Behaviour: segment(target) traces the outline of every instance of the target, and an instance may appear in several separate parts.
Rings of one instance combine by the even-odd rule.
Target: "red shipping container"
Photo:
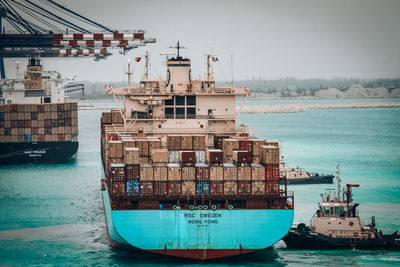
[[[267,181],[266,184],[266,194],[269,195],[279,195],[280,193],[279,181]]]
[[[267,164],[266,163],[265,168],[266,181],[279,181],[279,164]]]
[[[168,196],[181,196],[182,186],[181,188],[182,183],[180,182],[168,182]]]
[[[29,120],[25,120],[24,125],[25,128],[30,128],[31,126],[31,121]]]
[[[216,164],[214,163],[221,164],[223,161],[223,152],[221,151],[210,151],[206,153],[210,153],[209,154],[208,158],[209,156],[208,162],[211,164]]]
[[[65,134],[58,134],[58,141],[65,141]]]
[[[38,141],[45,141],[45,135],[43,134],[39,134],[38,137]]]
[[[140,179],[140,166],[138,165],[126,165],[126,179],[129,180],[136,180]]]
[[[157,196],[167,196],[168,189],[167,182],[154,182],[154,195]]]
[[[39,113],[43,113],[45,109],[44,104],[38,104],[37,107],[37,112]]]
[[[18,105],[16,104],[11,104],[11,112],[18,112]]]
[[[207,166],[196,166],[196,180],[199,181],[209,181],[210,179],[210,168]]]
[[[153,182],[140,182],[140,195],[143,196],[153,196],[154,194]]]
[[[213,196],[223,196],[224,194],[224,182],[222,181],[214,181],[210,182],[210,195]]]
[[[251,195],[252,189],[252,185],[250,181],[239,181],[238,184],[238,195]]]
[[[250,140],[239,140],[239,149],[242,150],[247,150],[247,151],[251,152],[253,151],[252,148],[252,143],[254,143]]]

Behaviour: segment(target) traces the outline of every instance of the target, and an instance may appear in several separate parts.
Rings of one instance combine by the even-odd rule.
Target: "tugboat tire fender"
[[[315,232],[316,228],[314,227],[312,227],[311,230],[311,232]]]

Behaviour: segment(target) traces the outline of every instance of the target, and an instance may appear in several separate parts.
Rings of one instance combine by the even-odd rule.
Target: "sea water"
[[[76,159],[65,164],[0,166],[0,265],[22,266],[27,265],[69,266],[96,265],[187,265],[198,264],[191,261],[161,256],[130,250],[118,250],[109,247],[102,205],[100,187],[101,169],[99,140],[101,110],[79,110],[79,151]],[[388,235],[400,228],[400,108],[381,108],[377,109],[358,109],[312,110],[300,113],[260,114],[241,114],[238,121],[252,126],[257,136],[263,138],[282,140],[284,161],[290,166],[300,166],[310,172],[335,174],[337,163],[341,166],[342,183],[361,184],[354,191],[355,201],[360,203],[359,212],[364,223],[369,223],[372,216],[376,216],[377,227]],[[278,266],[329,265],[400,265],[400,251],[358,251],[286,250],[282,240],[272,248],[255,253],[210,262],[211,265],[226,265],[247,266],[274,265]],[[335,189],[336,185],[289,185],[289,190],[295,193],[295,223],[308,222],[315,212],[322,193],[329,189]],[[246,105],[290,104],[294,103],[315,104],[335,104],[339,100],[321,100],[289,101],[257,100],[247,101]],[[398,99],[367,100],[344,100],[351,103],[357,102],[374,103],[400,102]],[[101,106],[105,104],[92,103]]]

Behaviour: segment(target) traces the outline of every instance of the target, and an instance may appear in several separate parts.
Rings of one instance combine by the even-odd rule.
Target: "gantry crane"
[[[1,78],[5,80],[4,58],[39,57],[94,57],[96,60],[103,59],[110,55],[109,49],[120,49],[120,54],[125,54],[130,50],[147,44],[156,42],[154,38],[145,38],[145,32],[142,30],[128,31],[119,31],[103,25],[87,18],[52,0],[0,0],[0,70]],[[4,26],[6,23],[12,30],[6,31]]]

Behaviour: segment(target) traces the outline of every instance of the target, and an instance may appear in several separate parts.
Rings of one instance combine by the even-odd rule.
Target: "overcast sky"
[[[290,76],[298,78],[323,78],[346,77],[373,78],[400,77],[400,0],[340,0],[246,1],[207,1],[203,0],[195,1],[162,1],[116,1],[100,0],[94,1],[58,0],[58,2],[98,22],[116,29],[125,30],[145,29],[147,37],[156,37],[157,42],[132,51],[125,56],[121,56],[117,50],[112,50],[114,55],[101,62],[95,62],[91,59],[45,59],[44,64],[47,69],[54,69],[68,76],[75,76],[79,80],[104,81],[118,81],[123,80],[127,59],[143,55],[147,49],[151,54],[151,73],[154,78],[165,75],[165,71],[160,53],[174,53],[169,47],[179,40],[189,49],[182,51],[183,56],[192,58],[192,73],[195,78],[205,73],[204,53],[214,53],[220,60],[215,65],[215,80],[231,80],[231,55],[233,55],[233,76],[235,80],[258,78],[280,78]],[[143,74],[144,62],[134,63],[135,81]],[[7,60],[6,67],[11,70],[13,60]]]

